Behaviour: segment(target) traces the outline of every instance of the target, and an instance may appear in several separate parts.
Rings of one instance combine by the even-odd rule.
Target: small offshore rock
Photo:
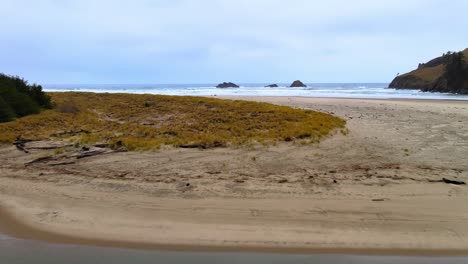
[[[216,88],[238,88],[240,87],[236,84],[231,82],[224,82],[222,83],[217,85]]]
[[[307,87],[304,83],[299,80],[297,80],[293,82],[290,86],[291,87]]]

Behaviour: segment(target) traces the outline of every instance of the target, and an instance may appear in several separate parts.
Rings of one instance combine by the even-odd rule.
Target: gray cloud
[[[200,1],[192,0],[164,1],[92,1],[88,0],[64,1],[24,1],[0,1],[2,9],[7,11],[1,14],[0,68],[10,74],[19,74],[40,83],[143,83],[194,82],[213,82],[228,80],[251,82],[260,81],[287,81],[298,78],[313,82],[376,81],[389,81],[397,71],[411,70],[418,62],[426,60],[447,50],[464,49],[468,42],[468,36],[463,33],[468,24],[464,16],[468,6],[466,1],[452,1],[448,4],[438,0],[376,1],[365,0],[347,1],[331,0],[327,1],[227,0]]]

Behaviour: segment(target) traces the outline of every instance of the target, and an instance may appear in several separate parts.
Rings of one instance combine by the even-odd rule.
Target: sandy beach
[[[468,255],[468,185],[447,184],[443,179],[468,183],[468,101],[347,99],[292,97],[228,97],[234,99],[261,101],[326,112],[347,120],[348,134],[338,133],[316,144],[305,145],[290,143],[280,143],[274,146],[252,146],[203,150],[193,149],[167,149],[149,152],[114,153],[81,160],[73,164],[24,164],[44,154],[44,149],[25,154],[12,146],[0,146],[0,231],[23,238],[41,239],[56,242],[102,245],[137,248],[194,249],[288,252],[325,252],[379,254],[438,255]]]

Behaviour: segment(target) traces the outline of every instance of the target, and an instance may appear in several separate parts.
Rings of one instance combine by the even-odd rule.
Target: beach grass
[[[282,141],[318,142],[333,131],[345,127],[345,121],[329,114],[264,103],[201,97],[125,94],[91,93],[66,92],[62,93],[49,93],[56,108],[51,110],[46,110],[38,114],[25,117],[9,122],[0,124],[0,143],[11,143],[18,137],[37,139],[64,138],[78,144],[90,144],[104,141],[114,146],[124,146],[130,150],[147,150],[156,149],[162,146],[207,148],[244,145],[248,143],[271,144]],[[82,133],[62,133],[67,131],[77,131]]]
[[[408,75],[412,75],[416,76],[425,81],[430,82],[435,82],[437,78],[441,76],[444,73],[445,69],[445,65],[440,65],[433,67],[429,67],[421,69],[419,69],[403,75],[402,76]]]

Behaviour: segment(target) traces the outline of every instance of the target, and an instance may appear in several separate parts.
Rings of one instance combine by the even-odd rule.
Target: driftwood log
[[[108,148],[109,146],[109,144],[107,143],[97,143],[93,145],[94,147],[101,148]]]
[[[199,144],[182,144],[178,147],[183,148],[207,148],[203,145]]]
[[[440,180],[429,180],[429,182],[430,182],[439,183],[437,182],[443,183],[457,185],[466,185],[466,182],[462,181],[451,180],[446,178],[444,178]]]
[[[64,162],[50,163],[47,165],[52,166],[56,166],[69,165],[77,163],[74,161],[66,161]]]
[[[37,163],[46,162],[52,160],[53,160],[57,159],[52,156],[47,156],[45,157],[40,157],[35,159],[31,161],[26,163],[25,165],[31,165]]]
[[[101,149],[95,150],[91,150],[80,153],[77,155],[76,156],[77,159],[80,159],[95,156],[105,154],[117,153],[122,152],[127,152],[127,149],[123,147],[122,147],[115,150],[107,150]]]
[[[15,145],[17,149],[22,151],[26,153],[30,153],[29,152],[26,148],[25,144],[29,142],[37,141],[38,140],[28,139],[23,138],[20,136],[18,137],[17,137],[13,143],[13,145]]]
[[[85,151],[76,155],[76,158],[78,159],[87,158],[85,157],[90,157],[102,154],[104,154],[108,151],[104,150],[88,150],[90,151]]]
[[[77,160],[81,159],[95,156],[99,155],[116,153],[123,152],[127,152],[127,148],[121,147],[115,150],[107,149],[95,149],[84,151],[75,152],[70,155],[64,154],[56,156],[50,156],[40,157],[26,163],[25,164],[26,166],[38,163],[46,163],[50,166],[57,166],[74,164]],[[49,161],[54,161],[52,162]]]
[[[80,129],[82,130],[72,131],[65,131],[56,133],[49,135],[52,137],[60,137],[66,135],[74,136],[82,133],[89,134],[92,132],[86,130]]]
[[[443,178],[442,180],[444,183],[458,185],[465,185],[466,183],[462,181],[451,180],[449,179]]]
[[[29,149],[40,150],[51,150],[63,148],[67,147],[71,147],[74,145],[72,144],[64,145],[52,144],[48,144],[50,145],[44,144],[46,145],[34,146],[30,146],[26,147]]]

